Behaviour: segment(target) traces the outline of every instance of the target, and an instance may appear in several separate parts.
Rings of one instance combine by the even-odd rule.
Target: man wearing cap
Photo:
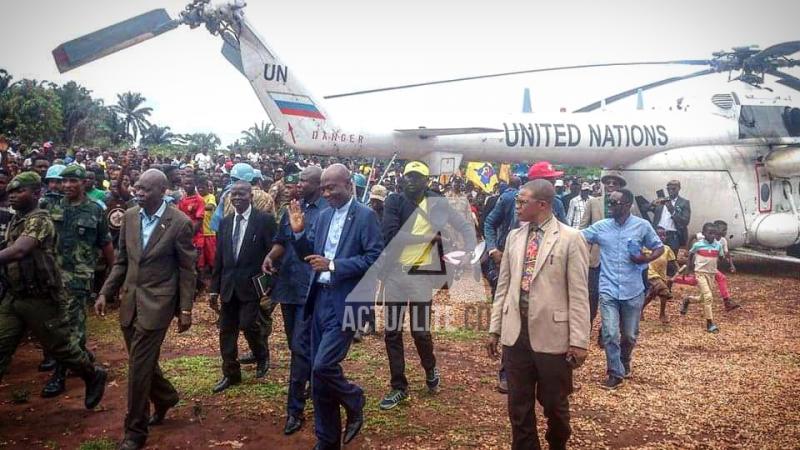
[[[443,287],[449,276],[442,260],[442,234],[448,224],[462,237],[465,247],[459,250],[473,251],[477,242],[473,226],[451,208],[446,199],[428,189],[429,168],[423,162],[411,161],[404,167],[403,194],[390,196],[386,199],[382,227],[386,249],[384,256],[386,265],[381,269],[385,293],[385,339],[391,375],[391,390],[380,403],[381,409],[390,410],[407,398],[408,382],[405,375],[405,363],[402,331],[406,309],[410,308],[411,334],[420,357],[429,392],[439,391],[440,375],[436,364],[430,327],[432,292]]]
[[[562,171],[556,171],[554,167],[550,162],[544,161],[540,161],[531,166],[528,172],[528,177],[529,181],[537,179],[544,179],[548,181],[552,184],[556,183],[557,179],[565,173]],[[560,201],[554,201],[552,204],[553,213],[557,220],[566,224],[566,214],[564,204]],[[563,180],[560,186],[563,192]]]
[[[590,199],[591,186],[588,182],[584,182],[581,186],[580,195],[571,199],[567,211],[567,224],[572,227],[579,228],[587,203]]]
[[[312,268],[300,258],[291,244],[292,232],[288,214],[283,214],[278,229],[275,241],[262,266],[262,271],[266,273],[277,273],[271,298],[276,304],[280,304],[288,346],[291,352],[287,401],[287,417],[283,433],[290,436],[301,428],[305,420],[304,413],[306,401],[306,386],[311,377],[309,317],[304,316],[303,311],[306,300],[305,294],[308,290],[312,272]],[[303,170],[300,174],[292,173],[285,175],[284,181],[289,199],[299,201],[305,223],[315,223],[321,211],[328,207],[327,201],[321,196],[320,183],[322,169],[314,165]]]
[[[376,212],[380,223],[382,222],[385,202],[388,192],[387,188],[382,185],[376,184],[371,189],[369,199],[369,205],[371,209]]]
[[[99,250],[107,261],[114,261],[114,251],[102,208],[86,196],[83,183],[87,173],[83,167],[74,164],[65,168],[61,174],[64,197],[57,203],[46,205],[58,236],[57,259],[61,270],[68,302],[67,317],[74,334],[82,350],[86,351],[93,360],[93,355],[86,349],[86,306],[91,298]],[[41,393],[43,397],[54,397],[65,391],[66,366],[58,365]]]
[[[582,183],[578,177],[570,179],[569,186],[569,192],[568,192],[562,196],[562,203],[564,204],[565,210],[569,211],[569,206],[572,199],[579,196],[582,187]],[[591,192],[591,184],[590,187],[590,194]]]
[[[62,188],[62,179],[61,174],[66,167],[67,166],[57,164],[48,168],[44,178],[45,183],[44,186],[45,191],[39,202],[39,207],[42,209],[47,209],[48,205],[59,203],[63,197]]]
[[[0,380],[5,373],[18,344],[29,329],[37,337],[48,354],[52,355],[59,363],[75,372],[84,380],[86,387],[84,402],[87,409],[93,409],[102,398],[107,378],[106,371],[99,367],[94,367],[87,352],[81,348],[70,323],[62,319],[67,304],[61,272],[56,261],[56,231],[48,212],[37,208],[38,198],[41,188],[41,178],[34,172],[23,172],[12,179],[7,188],[12,206],[17,213],[12,220],[6,233],[5,246],[0,252],[0,265],[5,273],[4,286],[7,290],[0,304]]]

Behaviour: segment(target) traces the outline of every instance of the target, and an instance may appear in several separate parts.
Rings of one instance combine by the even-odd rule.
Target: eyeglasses
[[[615,200],[609,200],[608,203],[609,206],[620,206],[629,205],[632,203],[627,202],[623,202]]]
[[[524,206],[533,201],[534,202],[544,202],[544,200],[540,200],[535,198],[531,199],[523,199],[519,197],[515,197],[515,204],[518,206]]]

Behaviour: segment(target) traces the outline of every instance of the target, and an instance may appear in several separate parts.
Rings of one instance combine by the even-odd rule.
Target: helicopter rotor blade
[[[780,78],[776,82],[791,88],[795,90],[800,91],[800,79],[794,76],[784,72],[778,70],[773,68],[773,69],[767,71],[767,73]]]
[[[604,104],[609,104],[620,100],[630,96],[635,95],[641,90],[642,92],[651,89],[671,83],[710,74],[718,72],[716,69],[711,68],[681,76],[672,77],[662,80],[650,83],[630,89],[583,107],[574,111],[575,113],[593,111],[599,108]]]
[[[800,51],[800,41],[789,41],[773,45],[763,50],[748,58],[748,63],[759,63],[763,62],[767,59],[772,58],[787,56]]]
[[[52,51],[59,72],[63,73],[90,62],[144,41],[176,28],[182,22],[178,20],[172,20],[165,9],[156,9],[83,36],[62,44]]]
[[[410,84],[371,89],[331,95],[325,96],[324,99],[330,99],[376,93],[388,91],[414,88],[426,86],[437,85],[459,82],[508,76],[555,71],[605,67],[633,66],[642,65],[668,65],[672,64],[691,65],[710,65],[712,62],[708,60],[676,60],[670,61],[630,62],[614,63],[592,64],[565,66],[525,70],[491,74],[464,77]]]

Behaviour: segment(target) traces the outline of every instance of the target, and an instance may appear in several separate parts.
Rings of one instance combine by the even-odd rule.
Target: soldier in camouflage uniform
[[[80,376],[86,384],[84,403],[87,409],[93,409],[102,399],[107,379],[105,370],[92,364],[87,353],[81,349],[66,318],[67,303],[59,268],[56,261],[56,235],[54,225],[47,212],[37,208],[41,187],[41,180],[38,174],[31,172],[23,172],[12,179],[7,188],[12,206],[17,213],[10,224],[6,234],[6,247],[0,253],[0,266],[3,270],[7,289],[0,303],[0,380],[5,373],[17,346],[28,330],[32,331],[50,355]]]
[[[68,301],[67,314],[70,324],[82,350],[86,350],[86,304],[90,302],[99,250],[103,253],[104,259],[113,261],[114,252],[103,209],[85,194],[84,182],[87,172],[82,166],[72,164],[61,173],[63,197],[60,202],[48,205],[48,211],[55,227],[58,238],[57,243],[57,254]],[[42,397],[54,397],[65,391],[66,367],[58,364],[42,392]],[[93,355],[87,351],[92,360]]]

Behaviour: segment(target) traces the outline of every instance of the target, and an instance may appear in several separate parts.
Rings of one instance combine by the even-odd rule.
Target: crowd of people
[[[80,149],[74,153],[35,143],[22,153],[0,135],[0,220],[4,295],[0,308],[0,378],[23,335],[30,329],[43,347],[42,371],[53,371],[41,395],[54,398],[65,391],[67,369],[79,374],[86,384],[85,407],[94,408],[103,397],[107,374],[86,346],[86,308],[104,317],[109,304],[117,304],[128,357],[128,407],[121,449],[143,448],[150,428],[161,424],[180,396],[158,367],[159,351],[174,318],[181,333],[191,328],[194,304],[203,298],[218,315],[222,377],[212,390],[216,394],[242,382],[242,364],[255,364],[255,379],[268,376],[273,312],[279,304],[291,356],[284,433],[289,436],[304,427],[306,400],[313,401],[317,449],[337,448],[353,440],[364,425],[365,392],[346,378],[341,365],[354,341],[382,330],[391,379],[379,409],[390,411],[409,397],[402,331],[410,330],[429,391],[436,394],[443,384],[431,331],[431,310],[435,293],[452,287],[457,265],[442,256],[457,249],[471,259],[481,239],[485,246],[480,269],[493,301],[487,348],[491,357],[501,357],[497,389],[508,394],[513,448],[539,448],[533,400],[538,398],[549,421],[546,439],[552,448],[565,448],[570,435],[568,397],[573,390],[572,373],[586,359],[592,322],[600,311],[599,345],[605,349],[608,375],[600,387],[617,390],[633,373],[632,357],[645,305],[659,298],[660,320],[667,324],[673,282],[696,286],[700,296],[683,298],[679,313],[686,314],[692,301],[701,302],[707,332],[720,332],[712,313],[712,288],[718,285],[726,310],[736,309],[717,261],[722,257],[735,270],[727,248],[725,222],[707,223],[697,235],[690,235],[691,203],[680,195],[680,181],[670,181],[665,195],[647,203],[627,189],[623,174],[609,171],[600,179],[570,178],[547,162],[538,162],[485,193],[459,176],[434,177],[422,161],[376,162],[255,152],[211,156],[207,150],[171,157],[154,156],[139,148],[118,152]],[[385,307],[381,330],[374,314],[376,299]],[[250,351],[239,355],[238,333],[242,332]],[[343,427],[340,406],[347,412]]]

